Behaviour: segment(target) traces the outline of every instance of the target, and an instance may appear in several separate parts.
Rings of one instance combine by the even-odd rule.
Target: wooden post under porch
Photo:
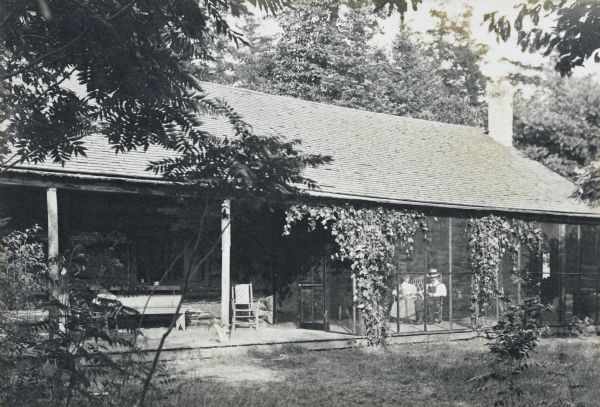
[[[59,253],[59,237],[58,214],[58,209],[57,188],[47,188],[46,192],[48,227],[47,231],[48,235],[48,259],[50,266],[50,276],[53,281],[57,281],[59,278],[59,266],[57,261]]]
[[[68,303],[68,297],[61,288],[60,279],[59,248],[59,221],[57,189],[50,187],[46,189],[47,214],[48,220],[48,252],[49,274],[53,283],[50,288],[50,294],[52,298],[56,299],[66,306]],[[66,320],[62,311],[58,311],[60,316],[59,321],[59,329],[64,332]]]
[[[231,236],[231,201],[227,199],[223,201],[221,211],[221,249],[222,253],[221,276],[221,325],[228,327],[229,325],[230,311],[230,258]]]

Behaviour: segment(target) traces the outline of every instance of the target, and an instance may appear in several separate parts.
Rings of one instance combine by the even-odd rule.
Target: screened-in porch
[[[516,263],[521,273],[529,275],[530,283],[524,288],[513,270],[513,261],[507,253],[502,260],[498,272],[498,296],[486,309],[480,310],[478,323],[484,326],[492,324],[502,316],[509,304],[519,304],[524,297],[539,294],[543,304],[552,307],[542,315],[542,323],[551,326],[568,325],[574,317],[581,319],[590,318],[593,323],[598,322],[599,267],[598,226],[589,224],[573,224],[541,222],[543,242],[540,255],[532,255],[527,247],[522,246]],[[472,271],[469,263],[467,219],[459,217],[429,217],[431,241],[427,243],[417,237],[415,241],[415,250],[411,259],[401,252],[397,257],[397,268],[389,283],[391,292],[389,318],[390,331],[396,333],[464,329],[472,328]],[[431,269],[438,270],[432,274]]]
[[[427,216],[428,236],[425,240],[421,230],[414,237],[414,250],[410,257],[402,247],[397,247],[394,257],[395,268],[386,283],[387,289],[385,304],[388,331],[392,334],[470,330],[476,325],[491,326],[504,314],[509,306],[520,304],[524,298],[539,294],[542,304],[549,307],[541,317],[542,324],[552,327],[569,325],[575,317],[596,324],[598,320],[600,284],[598,225],[586,223],[573,224],[541,221],[542,241],[538,253],[532,253],[525,245],[521,246],[517,259],[518,274],[514,269],[513,260],[508,253],[502,258],[497,277],[497,294],[487,307],[479,310],[476,321],[473,314],[473,275],[469,259],[467,216]],[[286,314],[281,310],[277,313],[279,321],[299,314],[298,325],[339,332],[362,333],[361,310],[353,306],[352,279],[347,265],[323,256],[321,262],[314,265],[297,281],[285,288],[292,292],[296,289],[298,300],[292,299],[288,305],[289,310]],[[328,232],[316,229],[314,239],[324,239]],[[518,276],[528,275],[529,281],[526,287]],[[291,235],[303,228],[301,226],[294,229]],[[297,309],[292,305],[298,302]]]

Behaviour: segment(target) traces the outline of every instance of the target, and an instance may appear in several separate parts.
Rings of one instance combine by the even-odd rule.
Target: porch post
[[[495,280],[496,280],[495,284],[496,292],[497,293],[495,297],[496,301],[496,322],[500,321],[500,303],[499,305],[500,299],[499,292],[500,286],[499,288],[500,269],[501,265],[499,263],[496,268],[496,276]]]
[[[448,239],[449,275],[449,311],[449,321],[450,329],[453,330],[453,275],[452,277],[453,269],[453,243],[452,239],[453,235],[452,221],[452,217],[448,217]]]
[[[562,223],[559,226],[559,241],[558,239],[559,247],[559,296],[559,323],[563,325],[566,321],[566,293],[564,281],[564,273],[566,273],[567,264],[566,261],[566,224]]]
[[[357,311],[356,304],[357,294],[356,283],[354,275],[351,276],[352,282],[353,303],[352,312],[352,332],[355,336],[359,334],[357,327]]]
[[[517,281],[517,305],[521,305],[521,296],[522,298],[521,289],[522,291],[521,277],[523,273],[521,269],[521,255],[522,253],[521,248],[521,244],[519,244],[517,255],[517,267],[519,274],[519,278]]]
[[[231,203],[229,199],[225,199],[222,204],[221,217],[221,249],[222,253],[221,278],[221,320],[222,324],[229,325],[230,305],[230,257],[231,235]]]
[[[59,230],[58,213],[57,188],[47,188],[46,192],[47,204],[48,228],[48,251],[49,273],[50,278],[53,282],[49,291],[50,296],[60,302],[64,305],[68,305],[68,297],[63,291],[59,282],[60,272],[58,260],[59,252]],[[58,329],[63,332],[65,331],[66,319],[64,312],[60,310],[50,312],[55,313],[58,318]]]
[[[48,228],[48,259],[50,263],[50,276],[53,281],[57,281],[59,278],[59,266],[56,261],[58,257],[59,253],[58,205],[57,200],[57,188],[47,188],[46,194],[47,202]]]

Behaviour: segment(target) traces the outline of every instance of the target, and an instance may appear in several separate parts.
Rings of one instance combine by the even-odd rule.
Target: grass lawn
[[[155,406],[421,406],[433,407],[452,406],[493,406],[499,391],[510,390],[507,382],[468,380],[491,371],[491,358],[482,339],[465,341],[399,345],[380,350],[359,349],[313,352],[291,348],[271,353],[257,353],[241,356],[225,356],[207,359],[181,362],[170,366],[175,378],[174,389],[166,399],[160,400],[153,397]],[[532,359],[533,367],[515,379],[515,385],[524,392],[518,403],[503,405],[512,406],[600,406],[600,337],[578,339],[544,339]]]

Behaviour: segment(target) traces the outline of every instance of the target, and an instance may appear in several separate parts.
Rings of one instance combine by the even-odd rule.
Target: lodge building
[[[389,280],[390,298],[387,312],[391,334],[471,331],[471,272],[468,257],[467,219],[491,214],[540,222],[543,234],[542,254],[534,257],[522,249],[517,266],[530,272],[538,284],[542,301],[554,309],[543,315],[543,323],[554,326],[566,325],[574,316],[599,322],[600,268],[600,212],[572,198],[576,185],[522,154],[512,146],[512,95],[499,87],[490,102],[488,130],[357,110],[207,83],[204,88],[210,97],[225,99],[252,126],[256,134],[302,140],[301,151],[333,156],[333,163],[305,170],[305,176],[316,181],[320,188],[304,193],[305,203],[316,205],[341,204],[415,209],[427,215],[431,242],[416,236],[414,254],[408,257],[400,249],[394,259],[398,267]],[[184,266],[199,260],[193,255],[185,254],[179,261],[174,259],[189,237],[174,230],[168,208],[172,203],[172,184],[147,170],[148,162],[164,157],[165,152],[151,145],[149,150],[115,154],[102,137],[90,137],[86,142],[87,157],[75,157],[62,166],[48,162],[37,164],[22,163],[6,170],[0,178],[0,200],[13,229],[39,224],[48,232],[49,256],[58,255],[62,250],[95,235],[118,236],[119,243],[111,247],[120,261],[119,270],[132,280],[153,283],[175,262],[162,284],[176,290],[182,283]],[[361,335],[360,315],[353,302],[353,283],[348,265],[330,258],[335,242],[327,230],[310,231],[298,224],[289,236],[283,236],[284,212],[259,211],[232,218],[230,250],[216,251],[205,264],[194,268],[188,295],[191,309],[219,318],[230,314],[229,296],[231,284],[252,283],[255,297],[265,299],[271,314],[268,324]],[[422,293],[433,268],[445,290],[440,291],[436,315],[420,315],[413,298],[400,298],[401,284]],[[511,276],[512,264],[507,256],[499,270],[499,290],[519,302],[524,290]],[[223,117],[206,116],[205,127],[214,134],[232,136],[231,131]],[[503,313],[503,304],[498,300],[482,313],[491,322]],[[213,228],[217,236],[222,222],[215,218]],[[238,210],[234,201],[230,211]]]

